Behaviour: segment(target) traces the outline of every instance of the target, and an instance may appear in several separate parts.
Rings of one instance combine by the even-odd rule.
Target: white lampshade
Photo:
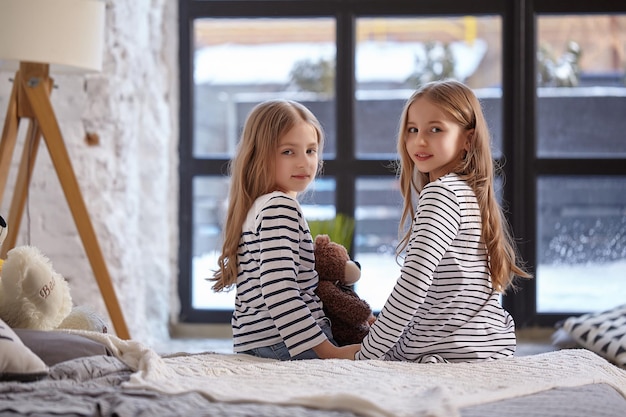
[[[29,62],[50,64],[50,72],[83,72],[100,71],[102,66],[105,16],[105,3],[100,0],[0,0],[0,70],[16,70],[19,66],[19,62]]]

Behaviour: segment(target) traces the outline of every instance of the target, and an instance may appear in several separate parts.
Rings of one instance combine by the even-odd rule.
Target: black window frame
[[[336,103],[337,136],[343,139],[337,143],[335,159],[325,160],[324,173],[336,180],[336,211],[353,216],[355,208],[356,178],[368,176],[394,176],[387,159],[357,159],[355,155],[354,109],[355,83],[354,77],[355,31],[356,19],[362,17],[436,17],[474,15],[499,15],[502,20],[502,121],[503,137],[501,162],[506,180],[503,193],[508,219],[518,243],[520,254],[533,274],[536,266],[536,185],[538,178],[544,175],[626,175],[625,159],[558,159],[538,158],[535,151],[536,63],[536,17],[540,14],[581,14],[626,13],[626,3],[612,0],[595,0],[591,2],[580,0],[479,0],[470,2],[463,0],[416,1],[412,0],[343,0],[247,1],[179,0],[180,127],[179,150],[179,272],[178,287],[181,307],[179,321],[183,323],[225,323],[230,321],[231,311],[201,310],[192,308],[192,261],[193,177],[225,175],[228,160],[195,158],[193,154],[193,23],[195,18],[280,17],[335,17],[337,50],[345,53],[337,54],[335,95]],[[503,296],[503,303],[512,315],[519,328],[533,325],[550,326],[572,314],[537,314],[536,309],[536,288],[534,279],[519,281],[519,290]]]

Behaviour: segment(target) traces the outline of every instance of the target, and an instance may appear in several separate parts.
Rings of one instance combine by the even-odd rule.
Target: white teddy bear
[[[106,333],[107,327],[104,321],[95,313],[86,307],[73,307],[72,299],[69,286],[64,277],[55,271],[49,259],[41,253],[39,249],[33,246],[20,246],[10,250],[7,254],[7,259],[0,263],[0,318],[13,328],[41,330],[67,329],[88,330]],[[4,220],[0,215],[0,246],[4,240],[8,229]]]

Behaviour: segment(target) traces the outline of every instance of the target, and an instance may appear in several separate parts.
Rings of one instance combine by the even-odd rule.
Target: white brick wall
[[[176,290],[178,233],[177,224],[178,177],[177,172],[178,110],[177,27],[177,3],[169,0],[107,0],[107,10],[104,60],[102,73],[85,76],[53,74],[57,87],[52,94],[52,102],[92,221],[121,305],[132,338],[150,344],[168,337],[168,320],[176,317],[178,306]],[[50,258],[56,270],[69,280],[75,304],[90,305],[107,318],[107,313],[89,263],[43,141],[37,156],[26,209],[17,244],[33,244]],[[11,172],[0,210],[7,218],[13,188],[15,171],[21,150],[27,121],[23,121]],[[9,80],[14,74],[0,71],[0,124],[4,124],[7,103],[12,86]],[[97,133],[100,143],[91,147],[84,141],[87,132]]]

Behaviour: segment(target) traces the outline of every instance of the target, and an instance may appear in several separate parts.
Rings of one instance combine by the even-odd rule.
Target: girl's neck
[[[297,198],[297,192],[295,191],[290,191],[279,189],[277,189],[274,191],[283,193],[295,199]]]

